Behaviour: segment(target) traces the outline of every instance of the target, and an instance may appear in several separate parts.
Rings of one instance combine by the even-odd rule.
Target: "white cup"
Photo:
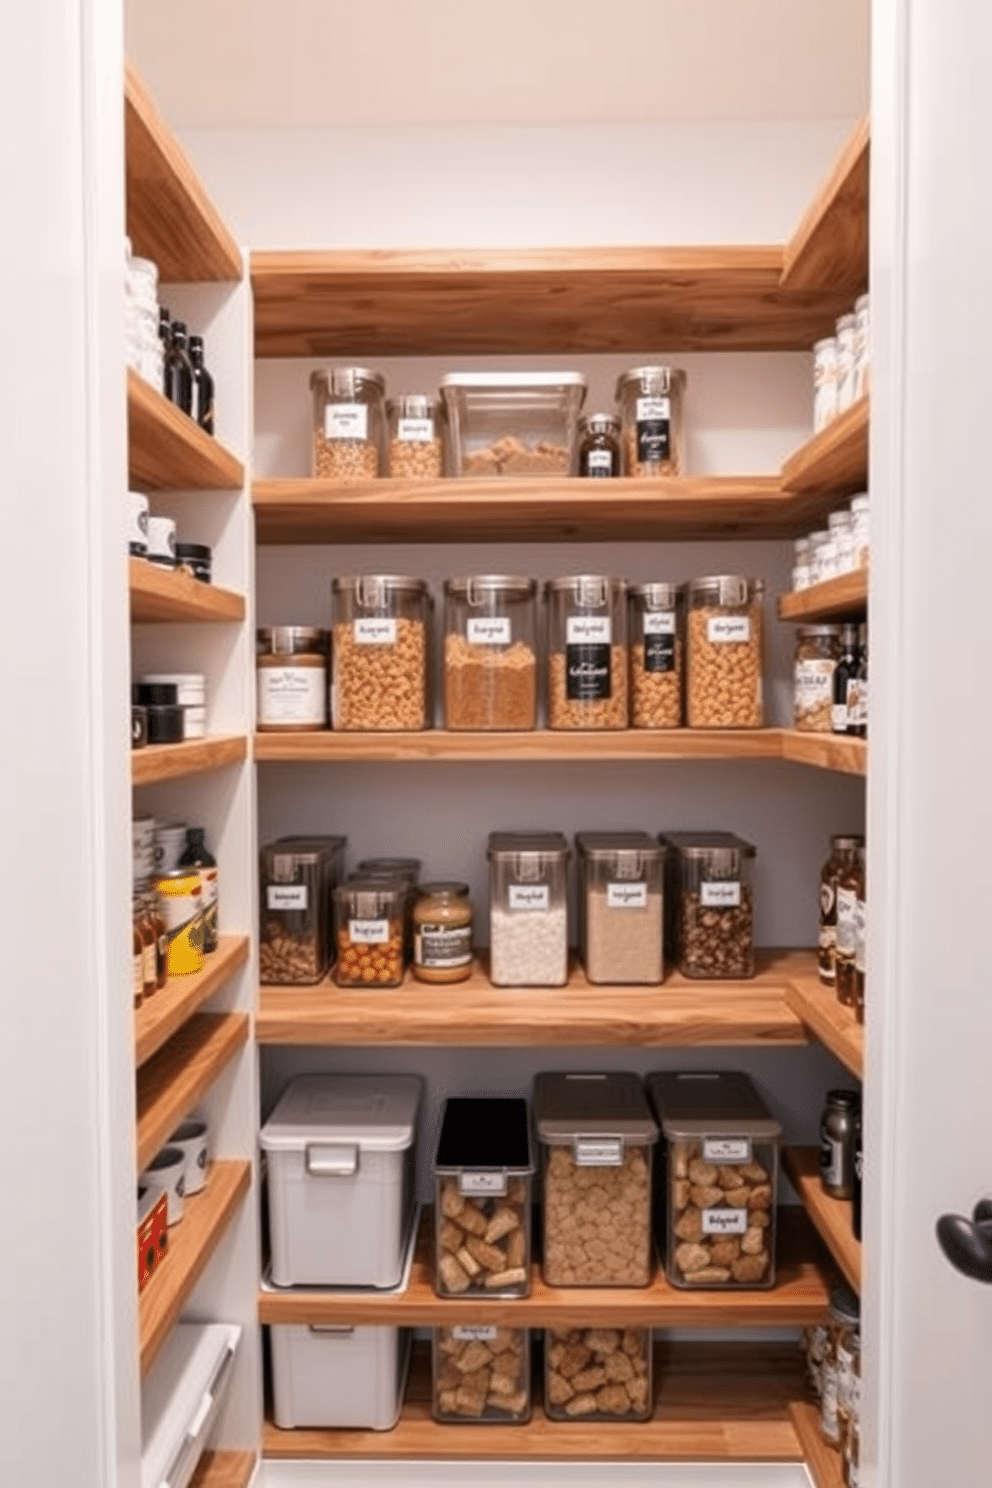
[[[206,1183],[206,1174],[209,1158],[207,1122],[198,1118],[190,1118],[183,1122],[169,1138],[169,1146],[183,1151],[185,1163],[185,1196],[201,1192]]]
[[[140,1176],[139,1182],[154,1192],[167,1194],[167,1224],[171,1227],[182,1219],[184,1208],[186,1158],[184,1151],[178,1147],[169,1145],[160,1151]]]
[[[186,839],[187,827],[186,822],[157,826],[155,830],[155,857],[157,870],[163,874],[176,871],[179,865],[179,859],[185,850],[187,844]]]

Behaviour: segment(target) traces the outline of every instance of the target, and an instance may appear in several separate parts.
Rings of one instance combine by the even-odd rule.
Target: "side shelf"
[[[851,301],[867,288],[869,260],[868,247],[869,211],[870,122],[867,118],[860,122],[847,142],[830,175],[804,215],[786,247],[781,282],[784,288],[822,291],[827,288],[847,293]]]
[[[131,764],[132,785],[137,786],[207,772],[240,762],[247,757],[248,743],[246,736],[210,736],[174,744],[152,745],[132,751]]]
[[[170,978],[164,987],[145,1000],[135,1012],[135,1064],[138,1069],[160,1049],[197,1009],[213,995],[238,968],[248,962],[249,938],[244,935],[221,935],[217,951],[207,958],[203,971],[194,975]]]
[[[132,368],[127,370],[128,460],[129,480],[140,489],[157,490],[184,488],[207,490],[239,490],[244,480],[244,468],[238,459]]]
[[[790,1404],[789,1411],[791,1421],[801,1446],[806,1465],[815,1488],[843,1488],[844,1482],[840,1452],[823,1438],[820,1428],[820,1409],[809,1401],[798,1401]]]
[[[865,395],[804,444],[782,465],[781,478],[784,490],[804,498],[797,506],[804,510],[808,526],[838,505],[842,497],[866,488],[868,474],[869,396]]]
[[[786,1147],[783,1153],[784,1168],[813,1223],[850,1286],[859,1294],[861,1290],[861,1243],[855,1239],[852,1226],[853,1206],[851,1201],[834,1199],[824,1191],[821,1180],[818,1149],[814,1147]]]
[[[868,595],[868,570],[862,569],[840,575],[802,590],[781,594],[778,599],[778,616],[780,620],[807,623],[813,623],[863,619],[867,613]]]
[[[224,1068],[249,1038],[249,1017],[245,1012],[221,1015],[197,1014],[190,1018],[168,1043],[142,1067],[137,1076],[137,1163],[140,1172],[166,1142],[169,1135],[207,1091]]]
[[[244,596],[231,591],[193,578],[188,574],[164,568],[139,557],[129,559],[129,586],[131,623],[168,622],[211,622],[240,621],[244,619],[246,608]]]
[[[853,1012],[839,1002],[834,991],[820,983],[814,966],[791,981],[785,996],[789,1006],[802,1020],[819,1041],[824,1044],[847,1069],[859,1079],[863,1078],[864,1056],[864,1027],[857,1022]]]
[[[189,1488],[247,1488],[255,1469],[257,1459],[255,1452],[221,1451],[207,1451],[203,1455],[190,1481]]]

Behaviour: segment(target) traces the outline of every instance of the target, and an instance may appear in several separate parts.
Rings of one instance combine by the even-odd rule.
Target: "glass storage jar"
[[[754,974],[754,939],[753,868],[756,852],[754,846],[729,832],[677,833],[666,834],[666,843],[675,853],[673,878],[677,885],[677,906],[675,915],[676,951],[680,973],[695,980],[751,978]]]
[[[568,973],[567,867],[570,851],[565,836],[556,832],[494,832],[489,835],[487,854],[490,866],[490,978],[496,986],[564,986]]]
[[[857,1005],[857,974],[856,965],[858,902],[864,898],[864,883],[860,851],[855,849],[846,855],[836,879],[835,987],[838,999],[842,1005],[855,1009]]]
[[[436,398],[421,394],[407,394],[388,401],[386,406],[389,434],[388,470],[391,478],[438,479],[443,475],[443,439],[441,406]]]
[[[837,355],[837,413],[843,413],[855,400],[856,335],[856,316],[851,313],[838,318],[836,325]]]
[[[858,1298],[847,1286],[840,1286],[831,1293],[829,1331],[821,1371],[822,1388],[821,1401],[821,1433],[825,1440],[839,1449],[843,1449],[845,1421],[849,1418],[854,1360],[860,1356],[860,1310]],[[841,1405],[842,1393],[844,1398],[843,1409]]]
[[[835,576],[848,573],[855,567],[854,558],[854,530],[852,514],[848,508],[828,514],[828,529],[836,549],[835,568]]]
[[[812,544],[810,538],[800,538],[795,541],[794,548],[794,565],[792,571],[792,589],[797,592],[808,588],[812,581],[811,563],[812,557]]]
[[[855,906],[855,1016],[858,1023],[863,1025],[865,1010],[867,914],[866,857],[864,843],[858,849],[858,859],[860,878],[860,887]]]
[[[835,834],[830,838],[831,846],[830,856],[821,869],[819,905],[818,969],[820,983],[835,989],[836,970],[835,963],[837,912],[836,894],[838,878],[851,856],[856,854],[864,839],[852,834]]]
[[[854,390],[855,398],[859,398],[868,394],[870,390],[870,372],[871,350],[870,296],[866,292],[855,301],[855,361]]]
[[[259,731],[306,731],[325,728],[327,723],[327,664],[328,638],[325,630],[310,627],[278,626],[258,629],[256,643],[257,727]]]
[[[682,443],[683,403],[686,375],[683,370],[667,366],[645,366],[631,369],[620,376],[616,386],[616,399],[620,409],[623,435],[623,474],[636,477],[652,477],[681,474],[682,468]]]
[[[404,942],[404,917],[406,890],[402,882],[368,878],[353,878],[334,889],[335,927],[337,957],[334,978],[338,986],[381,988],[396,987],[402,983],[405,969]]]
[[[426,728],[428,716],[428,631],[431,598],[424,580],[396,575],[362,575],[338,578],[332,581],[332,662],[331,707],[333,727],[340,730],[413,731]]]
[[[837,342],[835,337],[828,337],[816,342],[813,348],[814,366],[814,387],[813,420],[814,433],[821,432],[837,415]]]
[[[834,673],[842,654],[843,626],[829,624],[797,627],[794,661],[794,724],[797,730],[830,733],[833,727]]]
[[[578,424],[579,450],[578,463],[579,477],[598,478],[611,478],[619,476],[621,467],[620,446],[620,420],[615,414],[597,413],[580,418]]]
[[[527,730],[537,727],[537,693],[536,580],[497,574],[448,579],[444,585],[444,708],[445,726],[451,730]]]
[[[508,1327],[494,1321],[489,1323],[434,1327],[432,1337],[432,1413],[434,1420],[443,1423],[524,1424],[531,1418],[531,1375],[528,1329]]]
[[[651,1417],[653,1406],[651,1329],[647,1328],[601,1326],[546,1329],[544,1337],[544,1412],[551,1421],[642,1421]]]
[[[683,643],[679,596],[675,585],[662,582],[630,585],[628,626],[630,693],[630,722],[633,727],[663,729],[680,727],[682,721]]]
[[[379,857],[362,860],[351,876],[355,878],[368,877],[403,883],[405,897],[405,946],[408,959],[413,956],[413,930],[412,911],[417,895],[421,860],[414,858],[392,857]]]
[[[551,729],[620,729],[628,726],[628,711],[626,583],[621,579],[591,575],[556,578],[545,585],[548,605],[548,724]]]
[[[342,480],[371,479],[383,474],[385,466],[385,380],[380,374],[363,367],[338,367],[313,371],[310,378],[313,407],[313,474],[317,477]]]
[[[421,886],[413,903],[412,916],[414,947],[412,966],[414,977],[421,981],[433,983],[457,982],[468,978],[472,968],[472,911],[467,884],[454,882],[440,882]]]
[[[687,721],[690,728],[761,728],[763,721],[762,667],[763,661],[762,604],[765,584],[760,580],[734,576],[714,576],[692,580],[688,588],[687,647]]]
[[[439,1297],[462,1296],[476,1291],[492,1298],[529,1296],[531,1286],[531,1234],[533,1157],[526,1099],[518,1097],[451,1097],[445,1101],[435,1159],[435,1289]]]
[[[600,984],[659,983],[663,977],[663,884],[665,849],[645,832],[581,832],[576,835],[579,873],[580,944],[587,980]]]
[[[869,568],[870,548],[870,527],[869,523],[870,507],[870,500],[867,493],[861,493],[852,498],[850,505],[853,528],[853,548],[854,568],[865,569]]]
[[[260,980],[265,984],[314,984],[324,977],[330,960],[331,894],[340,874],[345,839],[340,837],[316,838],[287,837],[262,847],[260,854]]]

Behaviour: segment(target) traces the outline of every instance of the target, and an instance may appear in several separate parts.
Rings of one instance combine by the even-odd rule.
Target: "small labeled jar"
[[[616,415],[608,413],[595,413],[580,418],[578,422],[579,447],[578,460],[578,473],[580,477],[593,478],[617,478],[621,472],[620,431],[620,420]]]
[[[855,301],[855,355],[854,394],[856,400],[870,393],[871,337],[870,308],[870,296],[866,292]]]
[[[858,902],[864,898],[864,882],[860,850],[855,850],[848,855],[838,873],[836,884],[835,986],[839,1003],[854,1010],[857,1005],[857,979],[856,966]]]
[[[412,913],[414,949],[412,967],[414,977],[418,980],[433,983],[447,983],[465,980],[472,970],[472,934],[473,916],[468,885],[456,882],[440,882],[422,886],[413,905]]]
[[[631,585],[629,592],[629,626],[630,723],[633,727],[660,729],[678,728],[682,723],[683,645],[678,592],[675,585],[663,582]]]
[[[565,836],[556,832],[494,832],[489,835],[487,854],[490,866],[490,978],[496,986],[553,986],[566,984],[568,968],[567,867],[570,852]]]
[[[537,695],[536,580],[504,575],[481,575],[447,580],[444,585],[444,720],[448,730],[528,730],[537,727]]]
[[[437,479],[443,475],[443,448],[442,409],[437,399],[423,394],[407,394],[388,401],[386,407],[389,435],[388,467],[390,476],[397,478],[420,479]]]
[[[814,625],[798,627],[794,660],[794,723],[797,730],[827,733],[832,732],[835,669],[842,654],[843,628],[839,625]]]
[[[551,1421],[642,1421],[649,1418],[653,1409],[651,1329],[647,1328],[602,1326],[546,1329],[544,1337],[544,1411]]]
[[[320,981],[328,968],[329,954],[330,897],[343,853],[343,844],[288,838],[261,847],[259,865],[260,915],[259,967],[261,983],[272,985],[308,985]]]
[[[820,432],[835,418],[838,411],[837,401],[838,353],[836,337],[827,337],[815,343],[813,348],[814,366],[813,371],[814,387],[813,420],[814,433]]]
[[[828,530],[822,529],[812,533],[810,537],[810,585],[818,584],[828,577],[831,566],[835,563],[835,547],[832,543],[831,535]]]
[[[382,988],[395,987],[402,983],[405,969],[404,942],[404,918],[406,890],[402,883],[366,878],[351,880],[334,890],[336,947],[337,955],[334,978],[338,986]]]
[[[690,728],[759,728],[763,722],[762,666],[763,662],[762,604],[764,591],[763,580],[728,575],[693,579],[688,588],[687,645],[687,721]]]
[[[333,728],[349,731],[415,731],[427,727],[428,625],[430,614],[430,597],[426,581],[399,575],[360,575],[332,580],[332,658],[331,711]]]
[[[278,626],[258,629],[256,644],[257,726],[259,731],[277,731],[294,732],[325,728],[327,723],[327,668],[328,638],[326,630],[311,627]]]
[[[635,477],[652,477],[680,475],[682,467],[682,409],[686,375],[683,370],[667,366],[645,366],[632,369],[621,375],[616,385],[616,399],[621,411],[623,438],[623,474]]]
[[[838,1287],[831,1293],[829,1331],[821,1369],[821,1434],[826,1441],[838,1448],[843,1447],[843,1419],[840,1402],[842,1390],[845,1396],[845,1406],[851,1397],[851,1378],[855,1354],[860,1355],[860,1311],[858,1299],[848,1287]],[[847,1406],[844,1416],[850,1411]]]
[[[128,524],[128,548],[130,556],[146,557],[148,548],[149,501],[147,496],[140,492],[129,490],[127,494]]]
[[[549,581],[546,586],[548,609],[548,724],[551,729],[623,729],[628,725],[628,708],[626,584],[622,579],[586,575],[560,578]]]
[[[310,380],[313,404],[313,474],[317,477],[341,480],[373,479],[383,474],[385,466],[385,380],[380,374],[362,367],[342,367],[313,371]]]
[[[663,884],[665,849],[644,832],[581,832],[576,835],[580,876],[579,890],[580,936],[583,963],[589,982],[601,984],[661,983],[663,975]]]
[[[826,1103],[820,1126],[820,1165],[822,1186],[827,1194],[836,1199],[849,1200],[853,1198],[854,1184],[854,1150],[856,1130],[861,1108],[860,1092],[848,1089],[835,1089],[827,1092]]]
[[[855,400],[856,332],[856,316],[852,313],[840,317],[836,324],[837,356],[837,413],[843,413]]]
[[[684,976],[695,979],[742,979],[754,976],[754,932],[753,871],[756,849],[749,843],[728,832],[694,833],[667,833],[666,841],[676,854],[676,871],[672,876],[677,883],[676,948],[679,970]]]
[[[867,493],[862,493],[852,498],[850,505],[853,528],[853,556],[855,569],[865,570],[869,567],[870,549],[870,500]]]
[[[836,972],[835,961],[837,912],[836,894],[838,876],[863,844],[863,837],[849,834],[832,835],[830,855],[821,869],[819,903],[818,969],[820,983],[835,989]]]

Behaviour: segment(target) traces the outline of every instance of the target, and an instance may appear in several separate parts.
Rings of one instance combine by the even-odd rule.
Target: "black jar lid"
[[[169,683],[139,683],[133,690],[134,700],[139,704],[145,706],[174,706],[178,704],[178,685]]]
[[[175,551],[177,559],[188,558],[209,562],[212,557],[212,550],[210,546],[204,544],[176,542]]]
[[[439,1172],[487,1169],[507,1170],[527,1174],[534,1171],[526,1100],[519,1097],[451,1097],[445,1103],[434,1168]]]

